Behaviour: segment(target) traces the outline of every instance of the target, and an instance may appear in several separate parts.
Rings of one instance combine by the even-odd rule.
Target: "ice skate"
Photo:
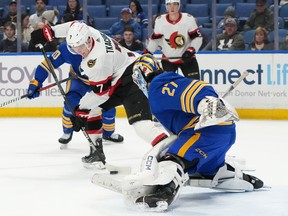
[[[98,151],[94,150],[90,145],[90,154],[86,156],[82,157],[83,166],[88,169],[96,168],[99,169],[105,169],[105,166],[102,161],[105,161],[106,158],[104,153],[103,150],[102,139],[100,138],[99,137],[96,141],[96,145],[95,147],[97,150]]]
[[[175,186],[174,182],[170,182],[169,184],[165,185],[158,185],[156,190],[155,193],[137,198],[135,202],[137,207],[141,210],[146,211],[150,211],[159,212],[167,210],[168,206],[177,198],[178,194],[179,187],[175,188]]]
[[[64,133],[58,140],[59,143],[61,143],[60,149],[65,149],[67,148],[67,144],[71,141],[73,134],[74,133]]]
[[[254,189],[258,189],[263,188],[264,184],[263,181],[254,176],[243,173],[243,180],[247,181],[253,185]]]
[[[108,137],[109,136],[105,136],[103,133],[103,142],[114,142],[119,143],[124,141],[124,137],[119,134],[115,133],[112,134],[112,135]]]

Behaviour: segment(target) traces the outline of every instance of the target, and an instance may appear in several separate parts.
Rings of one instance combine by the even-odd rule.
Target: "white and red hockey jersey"
[[[89,79],[89,83],[93,91],[87,92],[80,102],[80,109],[93,109],[97,107],[108,100],[119,83],[119,79],[123,74],[126,68],[136,60],[140,55],[127,49],[123,47],[114,40],[109,37],[105,34],[91,27],[90,28],[91,34],[93,41],[93,46],[88,56],[82,60],[81,65],[82,75],[87,75]],[[71,24],[65,23],[53,27],[54,32],[56,37],[66,37],[69,28]]]
[[[193,47],[197,52],[201,46],[203,39],[195,19],[193,16],[187,13],[180,13],[179,19],[175,21],[169,20],[168,14],[161,15],[156,18],[155,23],[155,27],[153,33],[149,39],[149,42],[147,48],[153,54],[160,45],[164,57],[181,57],[182,55],[188,47]],[[170,62],[175,62],[180,63],[183,61],[180,59],[171,59]]]

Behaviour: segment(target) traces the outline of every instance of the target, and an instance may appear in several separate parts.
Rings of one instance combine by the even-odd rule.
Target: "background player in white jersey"
[[[88,116],[88,120],[96,110],[101,108],[108,111],[112,108],[123,104],[130,124],[134,126],[137,134],[146,141],[150,143],[154,146],[160,141],[167,137],[164,128],[157,128],[151,120],[152,118],[147,97],[144,94],[133,81],[132,76],[132,69],[135,61],[140,54],[132,52],[118,44],[117,42],[98,30],[88,26],[84,23],[76,22],[69,22],[51,27],[46,26],[41,30],[34,31],[31,35],[32,44],[45,44],[46,40],[50,41],[54,39],[54,33],[56,37],[66,37],[66,41],[70,51],[78,54],[82,56],[81,68],[82,74],[88,77],[90,86],[92,90],[88,92],[81,98],[79,107],[76,111]],[[99,161],[98,153],[92,150],[90,154],[86,160],[93,163]],[[73,120],[73,128],[78,129],[77,125],[82,124],[81,119],[77,118]]]
[[[180,8],[180,0],[166,0],[166,8],[169,13],[158,16],[155,21],[155,27],[153,32],[149,40],[147,48],[143,53],[151,52],[149,53],[154,53],[159,46],[162,48],[163,58],[169,58],[161,61],[163,69],[166,71],[177,71],[180,67],[185,77],[197,79],[200,79],[198,62],[197,61],[195,54],[199,49],[201,47],[203,38],[200,32],[197,24],[194,17],[190,14],[184,13],[179,12]],[[181,57],[177,59],[168,59],[171,57]]]
[[[135,62],[133,70],[137,77],[143,76],[149,85],[149,101],[152,113],[166,129],[174,135],[164,140],[146,154],[142,163],[141,172],[133,175],[127,176],[122,185],[122,191],[125,196],[137,206],[148,210],[159,211],[166,210],[171,203],[178,197],[180,189],[187,184],[193,186],[204,187],[233,192],[239,192],[252,191],[263,187],[263,182],[254,176],[244,173],[242,168],[235,163],[229,163],[225,157],[226,153],[234,143],[236,138],[235,122],[239,119],[236,110],[230,105],[223,98],[219,98],[213,87],[208,83],[194,79],[190,79],[175,73],[168,72],[164,72],[158,67],[156,62],[153,58],[146,56],[142,56]]]

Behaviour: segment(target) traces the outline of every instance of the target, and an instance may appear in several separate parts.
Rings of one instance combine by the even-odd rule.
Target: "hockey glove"
[[[41,83],[34,79],[35,80],[31,80],[28,88],[27,93],[28,95],[26,96],[30,99],[33,99],[40,96],[40,92],[38,90],[42,87],[42,83]]]
[[[54,41],[55,37],[54,36],[54,32],[49,25],[45,25],[42,29],[38,29],[33,31],[31,34],[31,42],[34,46],[38,44],[42,44],[44,46],[46,42],[50,42]]]
[[[90,110],[86,109],[79,110],[79,106],[77,106],[75,110],[75,115],[77,116],[71,116],[70,119],[73,125],[73,130],[77,132],[81,130],[81,128],[85,127]]]
[[[184,53],[183,52],[182,59],[184,63],[188,63],[192,61],[193,58],[195,58],[195,52],[196,52],[194,48],[193,47],[189,47],[189,49],[188,47]]]
[[[217,124],[229,121],[239,121],[239,117],[237,112],[233,106],[232,106],[226,101],[222,98],[218,98],[211,96],[206,96],[206,98],[202,99],[199,103],[197,109],[197,111],[200,115],[199,121],[195,126],[195,130],[197,130],[208,126],[217,125]]]

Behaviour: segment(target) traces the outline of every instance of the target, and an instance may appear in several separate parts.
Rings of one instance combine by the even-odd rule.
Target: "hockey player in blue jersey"
[[[71,104],[74,108],[78,105],[80,100],[90,89],[88,81],[86,77],[81,76],[80,65],[82,58],[80,55],[74,54],[69,51],[66,43],[62,43],[59,47],[53,54],[48,57],[55,69],[59,67],[63,64],[66,63],[70,64],[70,76],[73,76],[73,78],[67,82],[66,89],[66,95]],[[122,142],[124,138],[120,134],[114,133],[115,129],[115,121],[116,109],[114,108],[108,111],[102,110],[102,124],[101,121],[101,116],[96,115],[94,118],[90,119],[87,125],[87,134],[93,138],[93,134],[102,134],[104,141],[107,140],[114,142]],[[42,84],[46,79],[50,73],[48,66],[45,60],[36,68],[35,77],[30,83],[28,89],[29,99],[37,97],[41,94],[36,89],[41,88]],[[71,122],[70,118],[72,114],[68,106],[64,101],[64,105],[62,115],[63,135],[58,141],[64,145],[70,142],[72,138],[73,132],[73,126]]]
[[[176,199],[179,194],[180,189],[185,185],[197,186],[238,192],[251,191],[263,187],[263,182],[254,176],[243,173],[240,167],[235,163],[228,163],[225,159],[226,153],[234,143],[236,138],[235,123],[238,119],[237,111],[223,99],[219,97],[211,85],[202,81],[187,78],[172,72],[163,72],[151,56],[142,56],[137,59],[133,69],[134,76],[134,81],[140,88],[145,90],[145,84],[148,83],[148,96],[152,114],[156,117],[163,126],[174,135],[163,141],[146,154],[142,161],[141,172],[127,177],[122,189],[123,194],[138,207],[152,211],[161,211],[166,210],[171,203]]]

